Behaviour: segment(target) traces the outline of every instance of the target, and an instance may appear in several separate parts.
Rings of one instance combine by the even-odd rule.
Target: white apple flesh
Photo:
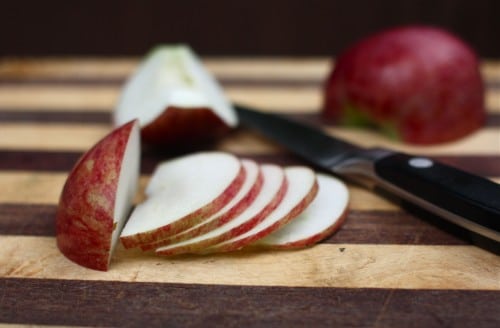
[[[246,159],[242,159],[241,161],[246,173],[245,180],[241,188],[234,198],[229,203],[216,213],[190,228],[186,230],[160,241],[141,246],[141,249],[146,251],[155,249],[165,245],[177,243],[200,235],[206,233],[219,227],[230,221],[251,205],[260,192],[263,182],[263,177],[259,165],[254,161]]]
[[[236,251],[276,231],[290,222],[306,209],[316,196],[318,191],[318,183],[314,171],[306,167],[287,167],[285,172],[288,183],[288,189],[282,201],[276,209],[257,225],[248,231],[236,236],[231,239],[213,246],[202,251],[202,253],[208,253]]]
[[[261,191],[249,207],[232,220],[221,226],[204,234],[198,236],[181,242],[161,247],[156,250],[156,254],[165,256],[199,252],[209,247],[233,238],[251,229],[277,208],[281,202],[288,189],[288,183],[283,169],[277,165],[265,164],[260,167],[263,175],[263,183]]]
[[[140,141],[139,126],[137,121],[131,121],[116,129],[106,136],[82,156],[69,174],[62,191],[56,216],[56,234],[57,244],[62,253],[71,260],[83,266],[93,269],[107,271],[112,254],[122,228],[129,214],[138,186],[140,150]]]
[[[158,241],[190,228],[217,212],[233,199],[244,183],[246,173],[239,159],[230,154],[219,152],[201,152],[174,159],[159,165],[153,174],[146,189],[147,199],[135,208],[123,230],[120,239],[125,248],[137,247]]]
[[[114,121],[117,126],[135,118],[140,120],[142,138],[143,142],[156,145],[167,145],[175,147],[189,146],[218,137],[238,125],[237,114],[214,77],[206,70],[203,64],[189,47],[182,45],[166,45],[155,48],[143,61],[124,86],[114,113]]]
[[[317,196],[307,208],[295,219],[277,231],[259,240],[253,245],[266,248],[281,249],[285,249],[306,247],[314,245],[335,232],[341,226],[347,215],[349,199],[349,193],[347,188],[343,182],[331,176],[323,174],[318,174],[317,177],[319,188]]]

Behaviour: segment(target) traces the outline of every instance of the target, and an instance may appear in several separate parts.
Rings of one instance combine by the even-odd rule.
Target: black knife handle
[[[400,153],[394,153],[377,160],[374,164],[374,168],[379,184],[400,196],[421,206],[457,224],[500,242],[500,185],[486,179],[440,163],[428,158],[412,156]]]

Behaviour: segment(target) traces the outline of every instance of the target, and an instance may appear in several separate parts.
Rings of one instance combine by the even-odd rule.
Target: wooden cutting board
[[[64,258],[55,247],[54,217],[60,191],[68,172],[81,154],[111,129],[110,116],[123,82],[138,63],[135,59],[111,58],[53,58],[49,59],[2,59],[0,65],[0,322],[23,325],[104,326],[308,326],[375,326],[418,327],[451,326],[500,327],[500,257],[471,244],[460,230],[430,224],[424,215],[402,209],[399,205],[359,187],[350,184],[351,210],[343,229],[315,247],[294,251],[243,252],[219,255],[160,258],[118,248],[109,272],[92,271],[78,266]],[[316,125],[330,133],[365,146],[378,145],[429,156],[500,182],[500,62],[484,62],[482,67],[487,87],[488,122],[482,130],[460,141],[435,147],[407,147],[370,132],[324,125],[319,116],[322,83],[331,66],[327,59],[251,58],[206,58],[207,67],[219,78],[231,100],[289,116]],[[284,164],[305,164],[302,160],[253,132],[242,128],[211,147],[264,162]],[[145,151],[141,183],[145,184],[156,163],[173,155]]]

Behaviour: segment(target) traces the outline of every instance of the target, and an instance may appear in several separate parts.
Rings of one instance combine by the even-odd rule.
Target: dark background
[[[444,27],[465,40],[484,58],[500,58],[500,1],[494,0],[365,0],[211,0],[152,0],[148,1],[116,0],[87,1],[53,0],[40,1],[14,0],[0,0],[0,56],[69,55],[141,55],[157,43],[187,42],[201,55],[281,55],[302,56],[335,55],[349,44],[363,36],[386,27],[404,24],[429,24]]]

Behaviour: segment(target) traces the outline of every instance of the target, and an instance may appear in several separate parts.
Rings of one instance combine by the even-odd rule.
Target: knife
[[[293,152],[321,168],[359,183],[369,188],[380,188],[428,211],[456,225],[500,243],[500,185],[489,180],[441,163],[427,157],[411,155],[382,148],[362,148],[350,143],[323,133],[312,127],[290,120],[278,115],[265,113],[236,104],[235,108],[242,124],[259,131],[265,136],[284,146]]]

